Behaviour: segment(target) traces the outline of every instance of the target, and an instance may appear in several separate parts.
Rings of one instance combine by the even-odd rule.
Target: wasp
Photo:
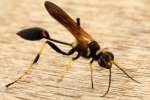
[[[106,96],[108,93],[110,89],[111,83],[111,71],[112,65],[115,65],[120,70],[129,78],[135,82],[140,83],[129,75],[127,72],[117,65],[117,64],[114,59],[114,54],[109,51],[105,49],[101,49],[101,48],[97,41],[81,27],[80,22],[80,18],[77,18],[75,22],[64,10],[63,11],[60,7],[53,3],[49,1],[45,1],[45,7],[49,14],[62,25],[75,37],[75,41],[73,43],[69,43],[61,41],[51,38],[47,30],[44,29],[39,27],[34,27],[22,30],[17,33],[19,36],[27,40],[35,41],[37,40],[46,39],[46,40],[42,45],[40,48],[40,49],[32,63],[28,66],[26,70],[22,71],[24,72],[12,82],[6,85],[7,88],[15,83],[31,71],[33,65],[38,62],[39,58],[45,47],[47,45],[49,46],[57,52],[63,55],[67,55],[68,56],[74,54],[76,51],[77,53],[78,54],[74,57],[72,57],[71,62],[81,57],[89,59],[91,59],[89,63],[90,75],[91,83],[91,87],[94,88],[93,75],[93,68],[92,63],[95,61],[97,61],[100,67],[101,67],[105,68],[109,70],[109,80],[108,87],[106,91],[102,96]],[[66,52],[60,49],[55,43],[59,43],[65,45],[72,47],[70,48],[72,49],[67,52]],[[68,72],[71,67],[71,63],[66,66],[65,73],[64,73],[59,81],[59,82],[62,81],[63,78],[66,72]]]

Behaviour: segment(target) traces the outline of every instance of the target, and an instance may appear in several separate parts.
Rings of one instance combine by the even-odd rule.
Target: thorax
[[[85,58],[90,58],[96,56],[96,52],[101,49],[100,48],[100,47],[96,41],[93,41],[88,44],[86,48],[84,47],[83,47],[75,41],[75,42],[72,43],[72,48],[73,48],[79,53],[80,53],[81,56]]]

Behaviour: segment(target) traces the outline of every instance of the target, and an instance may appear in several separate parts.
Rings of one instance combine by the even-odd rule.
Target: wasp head
[[[105,51],[104,51],[99,54],[98,63],[101,67],[103,67],[107,69],[110,69],[112,66],[112,61],[114,60],[114,56],[111,52]]]

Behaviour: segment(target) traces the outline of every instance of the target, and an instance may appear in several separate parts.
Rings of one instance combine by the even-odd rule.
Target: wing
[[[91,41],[94,41],[94,39],[85,31],[78,25],[77,24],[66,12],[59,7],[53,3],[48,1],[46,1],[45,4],[45,6],[50,15],[60,23],[67,29],[69,30],[76,39],[77,41],[80,45],[82,47],[86,48]]]

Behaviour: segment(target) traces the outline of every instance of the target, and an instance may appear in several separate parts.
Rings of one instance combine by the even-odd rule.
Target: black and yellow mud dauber
[[[110,52],[105,49],[101,49],[98,43],[94,40],[92,36],[87,33],[80,25],[80,18],[77,18],[77,22],[74,21],[66,12],[56,5],[51,2],[47,1],[45,1],[45,7],[51,16],[60,23],[75,37],[76,41],[72,43],[68,43],[53,39],[49,36],[48,31],[42,28],[36,27],[22,30],[16,34],[27,40],[40,40],[44,38],[46,40],[42,46],[41,46],[40,50],[37,55],[32,64],[30,64],[26,70],[14,81],[6,85],[6,87],[8,87],[15,83],[19,80],[25,75],[32,69],[33,64],[37,63],[38,60],[42,52],[46,45],[47,44],[57,52],[64,55],[71,55],[75,52],[77,52],[77,55],[71,59],[73,61],[77,59],[81,56],[85,58],[90,59],[91,57],[91,61],[89,62],[90,74],[91,84],[92,88],[94,88],[93,79],[93,70],[92,63],[95,61],[97,61],[99,65],[100,66],[104,68],[109,69],[109,82],[107,90],[104,94],[103,96],[105,96],[109,91],[111,83],[111,69],[113,64],[120,70],[129,78],[135,82],[140,83],[134,79],[125,72],[122,68],[118,66],[114,60],[114,55]],[[67,52],[62,51],[54,42],[70,46],[72,47],[70,51],[66,53]],[[71,65],[67,66],[66,67],[66,72],[69,70]],[[59,81],[60,81],[63,79],[64,75],[63,75]]]

